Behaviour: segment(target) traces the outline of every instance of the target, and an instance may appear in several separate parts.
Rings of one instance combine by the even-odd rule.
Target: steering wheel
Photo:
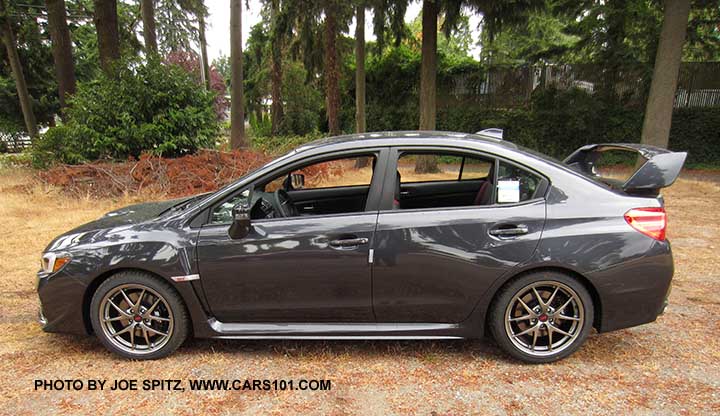
[[[297,216],[298,212],[289,195],[283,188],[277,190],[273,193],[275,205],[276,208],[281,217],[290,217]]]

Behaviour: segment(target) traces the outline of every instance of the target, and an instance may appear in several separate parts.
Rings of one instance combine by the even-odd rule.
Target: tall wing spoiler
[[[633,192],[656,192],[660,189],[672,185],[678,176],[687,156],[687,152],[672,152],[666,149],[654,146],[631,143],[610,143],[606,144],[593,144],[584,146],[578,149],[565,159],[564,163],[573,169],[589,175],[598,176],[593,165],[604,151],[619,150],[637,152],[645,161],[637,169],[621,186],[624,191]]]

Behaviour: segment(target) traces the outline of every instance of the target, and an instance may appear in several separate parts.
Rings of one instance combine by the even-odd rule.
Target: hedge
[[[530,109],[490,110],[471,105],[440,109],[438,113],[437,129],[444,130],[473,132],[492,127],[504,128],[505,139],[561,159],[580,146],[591,143],[612,142],[640,142],[644,114],[636,109],[619,106],[604,106],[595,102],[589,102],[579,95],[575,97],[557,97],[547,100],[536,99]],[[720,164],[720,108],[687,108],[674,110],[669,145],[670,150],[688,151],[687,166],[708,165],[716,166]]]

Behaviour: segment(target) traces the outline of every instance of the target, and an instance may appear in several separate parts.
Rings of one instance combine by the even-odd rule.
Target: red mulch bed
[[[80,197],[105,198],[137,193],[144,191],[171,198],[191,195],[215,190],[237,179],[246,173],[268,162],[270,157],[260,152],[249,150],[226,152],[203,150],[195,154],[173,159],[143,154],[139,160],[129,160],[125,162],[97,162],[79,165],[58,165],[46,171],[39,172],[38,177],[43,183],[59,187],[66,193]]]

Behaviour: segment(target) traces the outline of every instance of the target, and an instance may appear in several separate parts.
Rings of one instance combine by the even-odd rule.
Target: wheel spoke
[[[517,334],[514,334],[513,337],[518,337],[529,333],[537,329],[537,326],[533,326]]]
[[[526,311],[532,315],[536,314],[535,313],[520,297],[517,297],[516,299],[526,310]]]
[[[580,321],[580,318],[568,316],[560,314],[559,316],[558,314],[558,318],[565,320],[578,321]]]
[[[147,331],[154,334],[162,336],[168,336],[168,334],[154,329],[148,326],[145,326],[143,325],[146,331]]]
[[[130,339],[131,347],[134,351],[136,347],[135,340],[135,327],[133,327],[132,330],[129,331],[130,335]]]
[[[139,313],[140,308],[142,300],[145,294],[146,290],[144,288],[138,297],[135,306],[134,304],[135,313]]]
[[[149,338],[147,328],[146,330],[145,326],[141,326],[141,329],[143,333],[144,338],[146,342],[146,345],[148,349],[152,346],[151,345]]]
[[[557,327],[551,325],[547,325],[550,329],[551,327],[553,332],[557,332],[563,335],[570,337],[573,335]]]
[[[110,299],[108,299],[109,304],[115,308],[122,316],[129,318],[132,316],[118,306]]]
[[[533,317],[530,315],[526,315],[524,316],[512,318],[509,319],[510,322],[520,321],[525,320],[529,320]]]
[[[546,306],[546,305],[539,293],[536,289],[537,288],[533,287],[532,290],[534,294],[537,299],[540,306],[544,309]]]
[[[124,321],[128,319],[127,317],[123,316],[118,316],[118,317],[103,319],[103,322],[109,322],[120,321]]]
[[[118,336],[130,331],[133,327],[132,323],[121,330],[113,334],[112,333],[112,337],[118,337]]]
[[[549,325],[547,325],[548,337],[548,347],[549,351],[552,351],[553,349],[553,343],[552,338],[553,328]]]
[[[148,318],[152,320],[160,321],[163,322],[167,322],[172,321],[168,318],[167,318],[156,316],[150,315]]]
[[[574,299],[574,298],[571,294],[569,298],[560,308],[557,309],[558,312],[562,312],[566,306],[567,307]]]
[[[146,310],[145,314],[146,316],[151,317],[150,313],[151,314],[161,301],[161,299],[159,298]]]
[[[533,332],[533,342],[530,349],[534,351],[536,346],[538,335],[539,330],[538,332],[537,330]]]
[[[121,293],[128,306],[129,307],[130,307],[134,304],[127,295],[123,289],[120,289],[120,293]]]
[[[546,304],[547,306],[551,306],[553,300],[559,289],[559,286],[556,286],[555,289],[552,294],[548,300]]]

